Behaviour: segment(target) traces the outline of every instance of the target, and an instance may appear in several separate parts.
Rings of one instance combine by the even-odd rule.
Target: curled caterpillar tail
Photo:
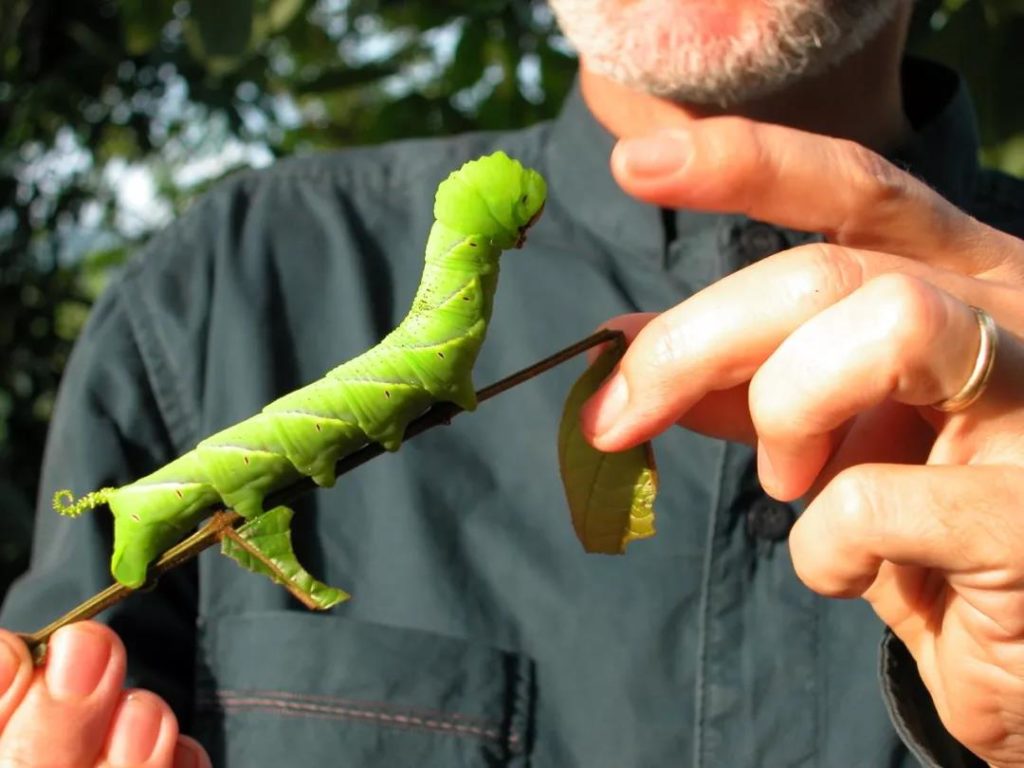
[[[53,499],[53,509],[63,516],[74,518],[95,507],[107,504],[109,494],[116,489],[107,487],[91,492],[75,501],[74,496],[70,490],[63,489],[55,493]]]

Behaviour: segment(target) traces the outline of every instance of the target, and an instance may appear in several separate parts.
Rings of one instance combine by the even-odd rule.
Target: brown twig
[[[20,635],[38,661],[44,658],[46,642],[55,631],[69,623],[88,619],[119,603],[135,592],[151,590],[164,573],[193,558],[239,525],[243,518],[232,510],[213,510],[209,522],[187,538],[167,551],[150,567],[146,584],[137,590],[115,583],[80,604],[50,624],[33,633]],[[476,395],[478,402],[486,401],[543,373],[598,345],[623,338],[620,331],[604,329],[478,391]],[[408,424],[403,440],[408,440],[436,426],[447,424],[463,410],[451,403],[439,403]],[[386,451],[380,444],[371,443],[339,460],[335,467],[336,477],[344,474]],[[303,494],[317,487],[309,477],[267,495],[265,508],[286,504]]]

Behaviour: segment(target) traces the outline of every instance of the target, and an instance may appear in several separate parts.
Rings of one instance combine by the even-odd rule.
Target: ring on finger
[[[984,310],[971,305],[970,309],[974,312],[980,332],[980,341],[977,357],[971,374],[960,390],[950,397],[933,404],[932,407],[942,412],[953,413],[964,410],[978,400],[986,388],[994,365],[998,342],[998,329],[992,317]]]

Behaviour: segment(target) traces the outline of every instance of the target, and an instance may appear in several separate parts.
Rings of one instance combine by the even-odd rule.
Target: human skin
[[[621,366],[631,400],[648,406],[615,415],[607,389],[594,399],[584,424],[601,448],[629,444],[678,422],[712,434],[762,444],[761,481],[778,497],[816,496],[790,536],[793,558],[801,578],[824,595],[864,596],[907,643],[948,727],[961,741],[997,765],[1022,765],[1021,724],[1024,623],[1024,567],[1012,560],[1024,537],[1017,509],[1023,487],[1020,406],[1006,394],[1020,378],[1020,351],[1004,331],[995,378],[983,402],[954,418],[905,405],[903,400],[930,402],[955,392],[971,367],[978,334],[964,302],[985,306],[1008,332],[1024,333],[1021,243],[973,222],[862,147],[882,150],[897,143],[906,130],[896,75],[907,8],[869,47],[827,74],[731,110],[739,119],[650,97],[588,72],[584,59],[581,75],[584,96],[597,118],[618,136],[635,139],[617,147],[612,167],[624,189],[644,200],[668,206],[744,212],[767,221],[831,234],[830,244],[780,253],[650,322],[649,315],[616,320],[636,338]],[[53,674],[32,672],[23,644],[0,633],[0,765],[115,766],[104,754],[121,720],[123,649],[109,630],[91,623],[63,629],[56,637],[86,631],[108,639],[110,656],[69,646],[74,669],[104,681],[91,695],[55,700],[46,686],[73,666],[61,663]],[[858,384],[863,371],[838,366],[838,377],[810,377],[798,394],[778,372],[796,364],[810,366],[825,348],[838,363],[854,361],[876,338],[891,380],[908,385],[882,397],[881,404],[838,400],[831,391]],[[159,756],[126,765],[185,767],[186,742],[163,735]],[[177,733],[169,710],[150,694],[142,694],[160,712],[158,734]],[[837,178],[838,198],[812,193],[821,178]],[[836,431],[829,423],[853,409],[854,429]],[[926,620],[935,612],[951,629],[937,637]],[[4,678],[4,646],[14,649],[14,673]],[[772,297],[750,288],[766,280],[781,287]],[[933,341],[949,351],[940,361],[927,353]],[[674,131],[667,142],[643,139],[661,129]],[[895,348],[887,331],[898,331],[908,348]],[[798,395],[816,395],[809,413]],[[942,684],[957,679],[956,698]]]
[[[994,766],[1024,766],[1024,526],[1019,501],[1024,495],[1024,347],[1024,242],[979,223],[866,147],[883,150],[898,141],[904,121],[891,110],[899,90],[897,68],[908,6],[863,56],[854,56],[837,71],[778,99],[744,106],[727,118],[631,91],[591,72],[582,72],[585,98],[596,117],[621,138],[610,163],[622,189],[644,201],[668,207],[741,213],[788,228],[825,233],[828,242],[787,250],[731,275],[663,314],[622,316],[609,322],[633,340],[618,369],[582,413],[584,433],[602,450],[622,450],[677,424],[711,435],[757,445],[759,478],[768,493],[783,500],[805,497],[810,503],[788,540],[795,569],[807,586],[829,597],[863,597],[909,648],[946,728],[963,744]],[[1001,328],[996,364],[984,396],[960,414],[944,414],[928,406],[955,393],[968,378],[978,352],[979,332],[971,305],[987,309]],[[834,85],[845,80],[872,100],[859,103]],[[843,103],[857,103],[871,118],[858,120]]]
[[[27,768],[58,766],[65,768],[209,768],[210,760],[198,742],[179,734],[177,721],[168,704],[150,691],[123,688],[126,662],[124,645],[112,630],[95,622],[84,622],[59,629],[51,639],[45,666],[36,669],[25,645],[14,634],[0,629],[0,767]]]

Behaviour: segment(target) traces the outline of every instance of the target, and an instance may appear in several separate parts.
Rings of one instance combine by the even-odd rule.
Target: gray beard
[[[730,107],[764,97],[833,67],[874,39],[904,0],[762,0],[773,19],[761,29],[746,29],[736,36],[710,39],[700,33],[699,24],[675,8],[681,0],[639,0],[623,5],[620,0],[549,0],[561,28],[590,69],[631,88],[682,103]]]

